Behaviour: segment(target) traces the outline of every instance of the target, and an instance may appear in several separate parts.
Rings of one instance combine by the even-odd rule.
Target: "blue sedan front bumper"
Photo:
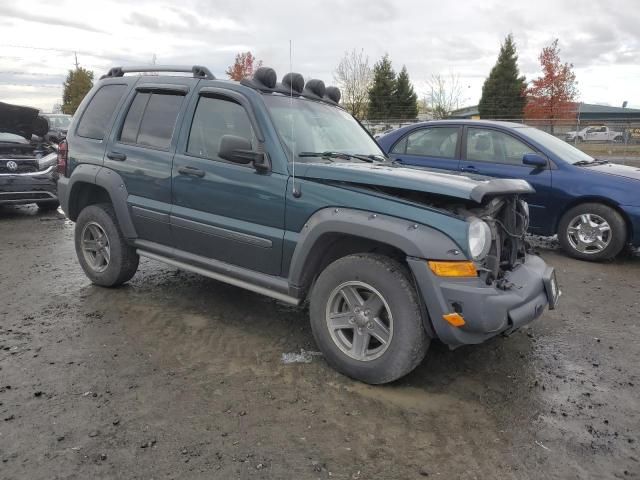
[[[640,206],[628,206],[622,205],[621,208],[626,215],[629,220],[630,225],[631,229],[629,233],[630,243],[635,247],[640,247]]]

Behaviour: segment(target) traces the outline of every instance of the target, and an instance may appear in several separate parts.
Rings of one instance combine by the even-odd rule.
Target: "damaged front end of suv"
[[[38,110],[32,108],[7,104],[0,102],[0,204],[25,204],[36,203],[41,209],[48,210],[57,208],[59,204],[56,191],[57,174],[56,170],[57,156],[57,147],[49,142],[43,139],[49,129],[48,123],[46,119],[38,115]]]
[[[428,328],[432,337],[439,339],[452,348],[467,344],[480,343],[497,334],[509,333],[539,317],[546,307],[553,309],[560,294],[553,269],[534,253],[524,237],[530,220],[526,196],[535,190],[524,180],[496,179],[468,174],[459,174],[395,165],[387,161],[371,163],[334,160],[330,162],[305,163],[298,167],[301,178],[358,192],[368,197],[364,205],[372,203],[371,196],[375,195],[376,211],[401,215],[414,222],[416,234],[436,228],[453,240],[450,244],[430,245],[429,252],[407,256],[406,260],[412,272],[428,312]]]

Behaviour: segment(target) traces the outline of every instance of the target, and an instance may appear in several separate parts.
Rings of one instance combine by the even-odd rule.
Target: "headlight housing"
[[[469,251],[471,254],[473,260],[478,261],[484,259],[489,252],[491,245],[492,236],[490,227],[487,223],[477,218],[473,217],[469,219],[468,236]]]
[[[57,164],[57,153],[54,152],[42,157],[37,160],[39,170],[43,170],[51,166],[53,166]]]

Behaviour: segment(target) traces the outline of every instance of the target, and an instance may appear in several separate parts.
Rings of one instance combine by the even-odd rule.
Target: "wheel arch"
[[[113,206],[119,225],[125,237],[130,238],[138,237],[131,218],[127,203],[128,192],[120,175],[109,169],[88,165],[79,165],[73,172],[70,181],[67,215],[72,221],[76,220],[82,209],[91,204],[107,202]]]
[[[304,296],[324,267],[333,261],[344,256],[356,253],[383,253],[406,264],[406,257],[412,257],[436,259],[463,260],[464,256],[453,240],[438,230],[403,219],[360,210],[333,208],[327,208],[318,211],[310,217],[299,236],[289,269],[289,283],[300,296]]]

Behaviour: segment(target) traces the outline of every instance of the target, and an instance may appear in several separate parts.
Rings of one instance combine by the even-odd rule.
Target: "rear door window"
[[[76,132],[78,136],[100,140],[104,139],[111,122],[111,119],[116,108],[128,86],[121,84],[109,84],[102,87],[97,91],[86,108],[81,118]]]
[[[171,142],[177,119],[184,97],[180,95],[160,93],[141,93],[136,94],[125,119],[119,140],[124,143],[146,146],[162,150],[168,150]]]

